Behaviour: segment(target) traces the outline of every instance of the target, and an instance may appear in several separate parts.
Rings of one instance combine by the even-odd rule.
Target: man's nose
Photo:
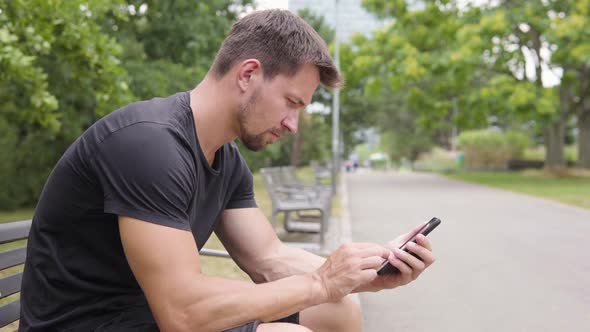
[[[285,128],[291,133],[296,133],[298,128],[299,113],[298,111],[290,113],[287,117],[286,116],[283,120],[281,124]]]

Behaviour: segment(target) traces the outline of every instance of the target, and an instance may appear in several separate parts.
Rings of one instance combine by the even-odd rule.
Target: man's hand
[[[421,273],[427,268],[434,263],[435,259],[432,252],[432,247],[426,236],[420,234],[416,238],[416,243],[407,243],[406,248],[411,253],[398,249],[405,242],[417,231],[425,225],[422,223],[406,234],[400,236],[394,240],[389,242],[387,245],[391,252],[387,260],[401,272],[391,273],[379,276],[370,282],[355,289],[355,292],[372,291],[379,291],[385,289],[390,289],[407,284],[418,278]],[[409,254],[413,253],[421,259],[419,259]]]
[[[391,254],[390,250],[379,245],[368,243],[348,243],[340,246],[333,254],[328,257],[326,261],[313,275],[321,281],[326,301],[333,302],[337,301],[347,295],[360,286],[370,283],[377,278],[377,269]]]

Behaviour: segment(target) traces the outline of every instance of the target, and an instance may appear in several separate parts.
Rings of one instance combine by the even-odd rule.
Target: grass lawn
[[[24,220],[31,219],[33,215],[34,210],[32,208],[30,209],[21,209],[13,211],[8,212],[2,211],[0,211],[0,223],[4,223],[7,222]]]
[[[578,172],[571,175],[561,177],[553,175],[540,171],[525,171],[521,172],[474,172],[456,173],[444,174],[449,178],[482,184],[508,190],[546,198],[561,202],[567,204],[590,209],[590,174],[582,172]]]

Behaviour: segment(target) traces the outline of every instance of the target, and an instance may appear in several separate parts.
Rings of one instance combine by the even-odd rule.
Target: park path
[[[590,211],[528,196],[452,180],[432,174],[407,173],[358,172],[347,176],[347,187],[352,228],[352,237],[355,242],[374,242],[383,244],[415,225],[437,215],[443,222],[429,237],[432,241],[437,262],[415,282],[407,286],[385,292],[360,294],[366,332],[399,331],[494,331],[590,331]]]

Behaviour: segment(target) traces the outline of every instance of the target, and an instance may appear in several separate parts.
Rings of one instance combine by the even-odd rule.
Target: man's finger
[[[362,258],[365,258],[373,256],[380,257],[384,259],[386,259],[390,256],[391,252],[391,250],[381,246],[373,244],[373,246],[358,251],[358,255]]]
[[[404,284],[410,281],[411,279],[412,273],[412,269],[405,263],[397,257],[394,254],[389,260],[389,262],[399,270],[402,277],[405,280]]]
[[[377,271],[374,269],[368,269],[361,271],[361,284],[367,284],[371,282],[377,278]]]
[[[425,248],[430,251],[432,251],[432,247],[430,242],[427,237],[421,234],[417,236],[416,241],[419,245]]]
[[[413,228],[411,231],[403,235],[399,238],[395,241],[399,243],[400,246],[403,242],[404,243],[409,240],[412,236],[421,230],[426,224],[427,223],[421,223]]]
[[[383,258],[375,256],[371,256],[371,257],[364,258],[361,263],[361,269],[377,269],[387,260]]]
[[[413,271],[419,272],[423,271],[426,267],[424,262],[405,251],[398,249],[397,248],[394,252],[395,256],[399,259],[403,261],[409,266],[410,266]]]
[[[434,261],[434,257],[431,251],[424,247],[418,244],[413,243],[409,243],[406,248],[407,248],[407,250],[414,254],[418,256],[420,260],[422,260],[425,264],[427,266],[431,265]]]

